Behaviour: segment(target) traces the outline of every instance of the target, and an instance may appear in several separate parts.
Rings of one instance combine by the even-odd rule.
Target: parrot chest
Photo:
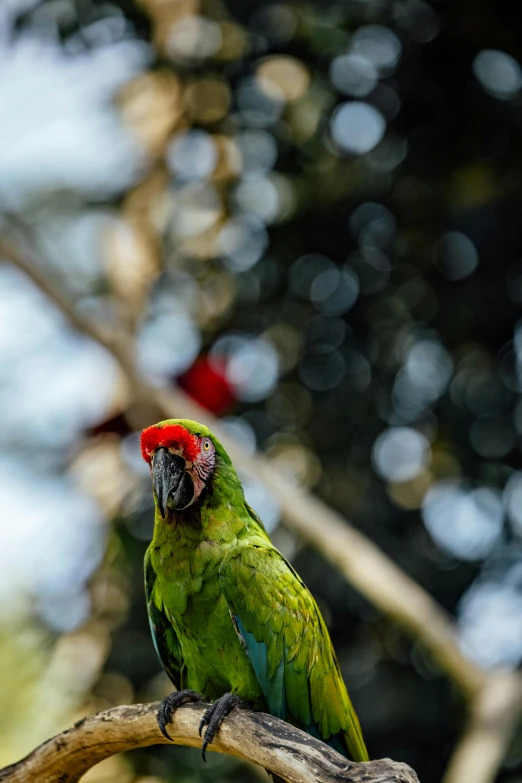
[[[230,691],[236,692],[249,701],[257,703],[262,694],[251,665],[243,648],[240,643],[231,618],[230,611],[219,581],[219,563],[211,568],[207,566],[201,574],[195,573],[194,563],[180,563],[177,569],[171,568],[167,580],[160,577],[161,591],[163,598],[163,610],[177,634],[181,648],[186,679],[184,686],[199,691],[207,698],[212,700]]]

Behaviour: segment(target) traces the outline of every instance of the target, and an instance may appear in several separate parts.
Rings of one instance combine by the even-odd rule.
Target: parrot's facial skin
[[[188,508],[198,500],[215,467],[216,457],[215,446],[210,437],[194,435],[180,425],[173,425],[164,427],[149,427],[142,435],[142,452],[145,459],[149,463],[154,491],[161,516],[166,519],[167,510],[180,511]]]

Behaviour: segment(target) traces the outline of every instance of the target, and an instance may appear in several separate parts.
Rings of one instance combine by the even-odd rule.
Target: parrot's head
[[[214,473],[218,461],[223,458],[229,463],[229,457],[219,443],[206,427],[190,420],[172,419],[160,422],[143,430],[141,437],[141,449],[144,460],[149,464],[157,505],[162,517],[166,515],[167,509],[179,511],[186,509],[197,501]]]

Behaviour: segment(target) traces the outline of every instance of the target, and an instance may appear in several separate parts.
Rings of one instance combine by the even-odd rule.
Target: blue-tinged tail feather
[[[269,677],[269,670],[267,656],[267,647],[265,643],[257,641],[251,633],[247,632],[239,616],[234,616],[234,620],[244,644],[247,655],[254,669],[255,674],[267,703],[270,714],[282,719],[286,718],[286,702],[284,676],[284,655],[283,655],[273,676]]]

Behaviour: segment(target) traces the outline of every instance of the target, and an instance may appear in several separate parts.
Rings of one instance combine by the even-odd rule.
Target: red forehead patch
[[[180,425],[169,425],[161,426],[153,425],[143,430],[140,441],[143,459],[149,463],[155,450],[161,447],[174,448],[179,448],[186,460],[193,462],[199,452],[199,443],[197,437],[193,435]]]

